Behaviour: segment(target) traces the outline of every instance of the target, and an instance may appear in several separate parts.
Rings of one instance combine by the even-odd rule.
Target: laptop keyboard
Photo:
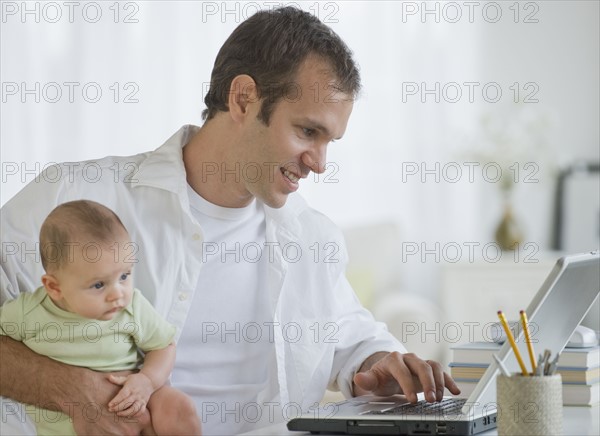
[[[454,398],[447,398],[439,402],[433,403],[429,403],[423,400],[413,404],[409,403],[387,409],[380,411],[371,411],[364,414],[366,415],[421,415],[449,415],[460,414],[462,408],[466,401],[466,399]]]

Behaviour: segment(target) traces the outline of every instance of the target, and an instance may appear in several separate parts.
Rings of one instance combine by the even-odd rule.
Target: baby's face
[[[136,251],[134,246],[125,233],[110,244],[97,243],[92,241],[79,244],[74,248],[72,257],[59,271],[54,274],[58,280],[61,292],[61,298],[53,301],[61,308],[89,319],[110,320],[131,302],[133,287],[132,270],[135,260],[133,255]]]

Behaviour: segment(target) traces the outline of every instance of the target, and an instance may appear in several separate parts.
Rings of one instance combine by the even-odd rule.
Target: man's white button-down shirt
[[[204,232],[190,210],[182,148],[199,128],[194,126],[184,126],[155,151],[128,157],[108,157],[93,161],[59,164],[48,168],[5,205],[0,211],[2,246],[0,289],[1,302],[14,298],[21,292],[31,292],[38,287],[43,271],[38,252],[38,235],[43,220],[54,207],[63,202],[79,199],[90,199],[101,203],[114,210],[128,230],[136,248],[135,284],[166,319],[177,327],[180,337],[190,310],[202,268],[201,250]],[[360,305],[344,274],[347,256],[341,232],[328,218],[308,207],[299,194],[291,194],[283,208],[275,209],[263,205],[266,225],[265,244],[267,250],[265,301],[270,302],[271,333],[275,351],[276,374],[264,391],[278,390],[281,406],[294,405],[305,410],[320,400],[326,388],[340,389],[345,396],[352,396],[352,377],[366,358],[377,351],[405,351],[402,345]],[[199,363],[203,358],[202,343],[193,349],[178,352],[196,352]],[[235,274],[235,263],[231,263],[232,274]],[[203,398],[195,398],[198,405]]]

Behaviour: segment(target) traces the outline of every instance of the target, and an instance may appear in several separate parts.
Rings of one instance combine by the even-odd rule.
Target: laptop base
[[[449,419],[442,419],[438,421],[406,420],[368,420],[352,419],[318,420],[299,417],[288,421],[287,428],[292,431],[308,431],[314,434],[325,433],[333,433],[357,435],[473,435],[496,427],[496,413],[469,421],[456,421]]]

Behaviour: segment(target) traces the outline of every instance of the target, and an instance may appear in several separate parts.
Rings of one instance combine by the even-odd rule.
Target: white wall
[[[308,183],[300,189],[310,202],[344,227],[389,219],[399,225],[405,242],[428,247],[450,243],[490,243],[502,207],[497,185],[483,179],[480,165],[470,181],[467,165],[488,139],[477,135],[481,128],[480,118],[485,114],[497,123],[519,126],[519,118],[546,119],[547,125],[529,135],[517,134],[513,147],[522,151],[514,206],[527,238],[543,250],[550,247],[553,183],[551,164],[564,164],[580,159],[599,161],[599,2],[540,1],[517,4],[520,13],[515,24],[515,2],[480,2],[471,8],[462,2],[351,2],[308,2],[301,4],[334,27],[354,51],[363,76],[364,92],[356,107],[344,139],[330,146],[330,170],[316,182]],[[95,24],[96,2],[81,2],[69,23],[69,10],[61,3],[28,2],[30,13],[23,15],[22,2],[3,2],[1,36],[2,111],[0,136],[2,172],[1,205],[35,176],[31,173],[52,162],[88,159],[110,154],[127,155],[155,148],[182,124],[200,122],[203,96],[217,50],[234,27],[259,4],[268,8],[271,2],[188,2],[121,2],[117,24],[111,2],[97,2],[103,14]],[[430,255],[423,264],[419,255],[400,263],[406,290],[436,296],[439,264]],[[409,81],[432,88],[454,82],[460,84],[462,99],[451,104],[456,87],[446,86],[447,95],[435,103],[435,95],[407,95]],[[448,181],[455,173],[442,173],[438,183],[430,173],[424,181],[406,171],[415,165],[436,168],[436,162],[441,169],[462,168],[463,174],[455,184]],[[501,100],[492,104],[482,96],[483,85],[494,82],[503,91]],[[536,183],[524,183],[526,161],[537,164]],[[82,87],[90,84],[88,99],[93,98],[94,87],[102,89],[102,98],[95,104],[82,98]],[[527,152],[532,137],[543,139],[542,151]],[[535,88],[537,103],[522,103],[526,94]],[[67,82],[77,82],[73,102],[69,102]],[[467,82],[476,82],[473,101],[469,101]],[[56,87],[50,83],[59,83],[63,98],[54,104]],[[519,82],[519,104],[515,104],[512,85]],[[111,87],[115,82],[120,91],[116,103]],[[24,95],[24,88],[34,89],[37,82],[40,91]],[[132,91],[137,102],[123,102]],[[424,7],[440,13],[423,15]],[[127,14],[138,22],[124,23]],[[498,9],[503,15],[495,22]]]

